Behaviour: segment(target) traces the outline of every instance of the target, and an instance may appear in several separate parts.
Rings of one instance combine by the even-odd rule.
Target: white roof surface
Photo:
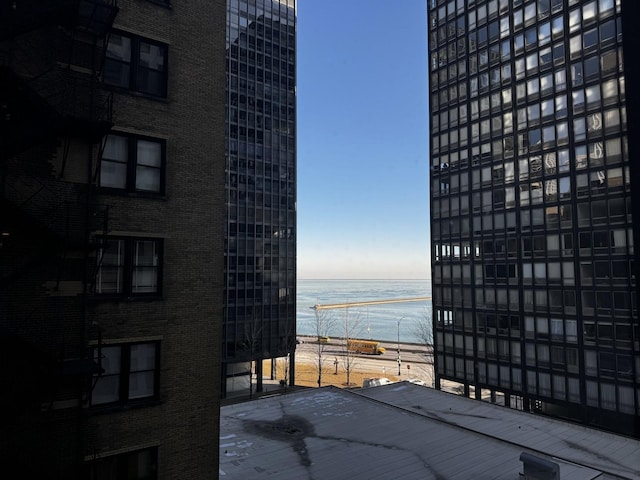
[[[511,412],[504,408],[458,397],[409,383],[400,383],[351,392],[331,387],[305,390],[222,407],[221,411],[220,472],[221,479],[406,479],[516,479],[523,470],[519,457],[523,451],[559,463],[562,480],[580,480],[612,478],[638,478],[638,442],[624,444],[635,460],[627,460],[617,467],[624,475],[600,474],[613,469],[615,458],[599,458],[608,447],[590,443],[587,450],[598,454],[583,454],[591,459],[590,467],[579,461],[567,462],[557,458],[560,452],[555,450],[543,456],[539,435],[558,439],[563,422],[552,425],[552,431],[547,432],[547,419],[529,414],[520,414],[531,419],[531,424],[522,420],[510,425],[502,414]],[[615,436],[567,425],[568,429],[575,428],[586,438],[614,440]],[[512,439],[498,439],[509,430],[524,429],[520,444]],[[486,420],[487,427],[475,425],[481,434],[456,419]],[[481,405],[495,411],[491,414],[476,411]],[[563,442],[570,451],[583,449]],[[454,409],[454,399],[466,400]],[[573,438],[572,442],[582,446],[582,439]]]
[[[634,439],[597,430],[584,426],[491,404],[435,390],[430,388],[418,387],[407,382],[358,391],[363,395],[379,401],[391,403],[395,406],[474,431],[501,440],[533,450],[542,455],[550,456],[594,468],[609,474],[610,478],[640,479],[640,441]]]

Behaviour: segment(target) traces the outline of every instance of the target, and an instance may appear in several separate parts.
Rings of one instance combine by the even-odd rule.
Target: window
[[[564,45],[563,43],[558,43],[553,46],[552,53],[553,61],[555,65],[558,65],[563,63],[565,58],[565,54]]]
[[[569,19],[569,23],[570,31],[573,32],[580,28],[580,9],[575,9],[570,12]]]
[[[105,59],[103,73],[103,80],[105,84],[165,99],[167,95],[167,63],[168,49],[167,45],[150,40],[121,33],[113,32],[110,37]]]
[[[146,448],[146,449],[109,456],[100,458],[87,463],[86,468],[87,473],[86,478],[93,480],[105,479],[114,480],[153,480],[157,478],[158,460],[158,451],[157,447]]]
[[[130,135],[114,134],[107,136],[100,166],[99,187],[118,189],[133,192],[146,192],[160,194],[164,193],[165,141]]]
[[[538,40],[537,30],[535,26],[531,28],[530,28],[525,31],[524,40],[526,48],[527,47],[534,45]]]
[[[600,42],[603,44],[614,41],[615,39],[615,28],[614,19],[604,23],[600,25]]]
[[[595,47],[598,42],[598,31],[596,27],[583,33],[583,48],[586,50]]]
[[[557,38],[563,35],[564,29],[563,18],[562,16],[558,16],[553,19],[552,20],[552,34],[554,38]]]
[[[551,40],[551,25],[549,21],[543,23],[539,26],[538,37],[538,41],[540,45],[543,45]]]
[[[591,80],[597,78],[600,72],[599,69],[600,57],[596,57],[587,58],[584,62],[584,72],[586,80]]]
[[[161,292],[160,283],[161,277],[162,239],[122,238],[106,237],[103,241],[103,245],[100,249],[97,257],[98,265],[95,288],[96,293],[104,295],[141,296],[157,295]]]
[[[107,345],[95,348],[93,353],[94,361],[102,367],[104,373],[94,376],[95,386],[92,391],[91,402],[92,406],[111,404],[123,404],[142,399],[156,398],[158,393],[159,342],[150,342],[115,345]]]

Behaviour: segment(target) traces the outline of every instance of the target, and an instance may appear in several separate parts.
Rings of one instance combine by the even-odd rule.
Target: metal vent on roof
[[[523,472],[519,477],[525,480],[560,480],[560,471],[559,464],[550,461],[544,458],[538,457],[525,452],[521,452],[520,459],[523,463]]]

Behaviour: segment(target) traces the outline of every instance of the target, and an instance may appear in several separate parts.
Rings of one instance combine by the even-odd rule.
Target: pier
[[[432,300],[431,295],[426,297],[419,297],[399,299],[378,300],[374,300],[355,302],[331,304],[317,304],[310,308],[316,310],[322,310],[355,307],[373,305],[389,304],[398,303],[419,302]]]

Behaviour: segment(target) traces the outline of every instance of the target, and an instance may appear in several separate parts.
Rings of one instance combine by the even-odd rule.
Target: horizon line
[[[383,281],[394,280],[407,280],[424,281],[426,280],[431,281],[431,278],[391,278],[387,277],[373,278],[326,278],[298,278],[295,280],[317,280],[348,281],[365,281],[369,280],[374,281],[378,281],[385,280]]]

